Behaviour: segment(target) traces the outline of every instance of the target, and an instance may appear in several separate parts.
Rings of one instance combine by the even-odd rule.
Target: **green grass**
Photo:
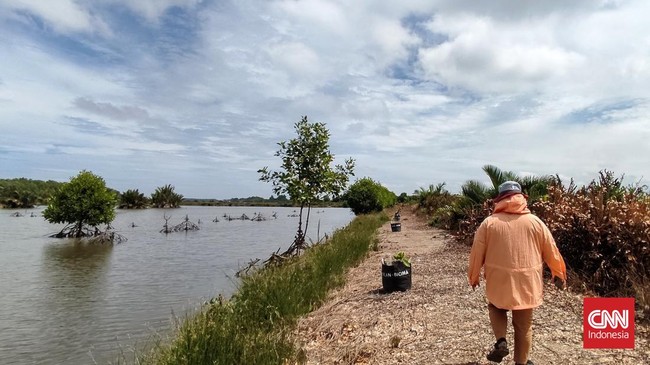
[[[179,327],[174,339],[167,345],[157,344],[151,352],[138,358],[136,362],[140,364],[222,364],[226,365],[247,364],[283,364],[299,356],[290,335],[298,319],[321,305],[330,290],[343,284],[347,269],[356,265],[365,257],[373,245],[376,229],[389,219],[386,214],[374,214],[356,217],[346,228],[337,231],[328,243],[315,246],[309,249],[301,256],[291,260],[280,266],[268,267],[242,279],[238,292],[229,301],[217,300],[201,309],[197,314],[186,319]]]

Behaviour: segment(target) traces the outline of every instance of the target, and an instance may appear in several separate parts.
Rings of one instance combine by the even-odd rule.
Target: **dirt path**
[[[489,324],[483,286],[474,291],[467,285],[466,274],[469,249],[450,242],[450,237],[443,231],[430,228],[405,208],[402,212],[402,232],[392,232],[388,222],[378,231],[380,251],[374,252],[361,264],[349,272],[346,286],[332,294],[324,305],[300,321],[297,334],[309,364],[428,364],[473,365],[493,364],[485,359],[485,355],[494,341]],[[534,340],[531,358],[536,365],[555,364],[650,364],[649,327],[636,324],[636,350],[582,350],[582,296],[568,291],[557,290],[550,284],[545,289],[545,303],[535,311],[533,324]],[[406,292],[381,293],[381,258],[402,250],[411,257],[413,268],[412,289]],[[511,355],[504,359],[503,364],[513,364]],[[514,342],[511,331],[508,335],[509,344]]]

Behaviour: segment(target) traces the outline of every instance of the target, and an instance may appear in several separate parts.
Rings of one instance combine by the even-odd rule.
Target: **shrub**
[[[151,194],[150,203],[156,208],[178,208],[183,200],[183,195],[179,194],[174,191],[175,187],[170,184],[164,186],[156,188],[155,192]]]
[[[115,207],[117,200],[116,194],[107,188],[103,179],[89,171],[83,170],[76,176],[71,178],[69,182],[61,185],[50,201],[48,206],[43,212],[43,217],[50,223],[63,223],[67,224],[56,237],[81,237],[97,235],[97,226],[104,224],[109,225],[115,219]]]
[[[494,206],[492,200],[487,200],[481,205],[461,205],[460,211],[457,223],[456,233],[456,238],[460,241],[468,245],[472,245],[474,235],[482,222],[486,218],[492,213]]]
[[[493,206],[492,199],[498,195],[498,186],[508,180],[514,180],[519,182],[523,190],[529,197],[529,204],[546,197],[547,187],[553,177],[548,176],[521,176],[511,171],[502,170],[492,165],[486,165],[482,168],[490,180],[491,186],[476,180],[466,181],[461,187],[461,195],[452,195],[444,189],[444,183],[436,185],[430,185],[428,189],[421,188],[416,193],[418,200],[418,211],[431,217],[429,224],[440,228],[453,230],[457,233],[460,240],[468,244],[472,243],[473,234],[480,224],[491,212]]]
[[[406,192],[402,192],[397,198],[397,202],[400,203],[408,203],[411,201],[412,197],[409,196]]]
[[[418,191],[415,192],[419,211],[429,216],[436,212],[440,208],[451,204],[453,197],[443,186],[447,185],[443,182],[436,185],[431,184],[427,189],[421,187]]]
[[[122,209],[143,209],[147,207],[149,200],[143,193],[140,193],[138,189],[129,189],[120,195],[119,208]]]
[[[549,194],[546,200],[535,203],[531,208],[549,227],[568,266],[580,276],[593,291],[604,296],[635,296],[638,303],[646,312],[650,312],[650,200],[642,188],[631,186],[626,188],[622,184],[622,179],[615,178],[612,172],[602,170],[598,180],[594,180],[587,186],[578,189],[572,182],[565,188],[559,179],[549,187]]]
[[[397,198],[395,194],[370,178],[366,177],[356,181],[348,190],[344,196],[344,200],[347,206],[351,208],[356,215],[382,211],[384,209],[395,205]]]
[[[458,231],[462,224],[462,220],[467,219],[468,213],[467,208],[462,204],[463,198],[457,195],[453,195],[450,203],[446,205],[438,207],[431,216],[428,222],[430,226],[447,230]]]

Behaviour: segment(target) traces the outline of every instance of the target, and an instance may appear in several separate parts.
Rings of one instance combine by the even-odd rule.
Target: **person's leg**
[[[532,343],[532,323],[533,309],[528,309],[524,310],[512,310],[512,319],[514,330],[514,359],[516,364],[525,364],[527,363]]]
[[[487,356],[488,360],[497,362],[501,362],[503,358],[509,354],[506,338],[507,328],[507,310],[501,309],[496,307],[490,303],[488,306],[490,321],[496,340],[493,348]]]
[[[498,340],[502,338],[505,339],[507,331],[507,311],[496,307],[490,303],[488,306],[490,322],[496,339]]]

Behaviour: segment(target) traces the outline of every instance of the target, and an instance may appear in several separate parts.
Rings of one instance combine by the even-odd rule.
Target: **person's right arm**
[[[486,249],[486,240],[487,232],[486,223],[484,220],[475,234],[469,260],[468,274],[469,284],[474,288],[480,284],[480,272],[484,264]]]

